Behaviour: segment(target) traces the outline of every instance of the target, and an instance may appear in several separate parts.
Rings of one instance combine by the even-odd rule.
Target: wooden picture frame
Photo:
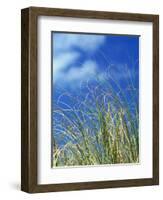
[[[159,15],[143,14],[139,14],[108,12],[80,10],[75,10],[52,8],[29,7],[29,8],[22,9],[21,14],[21,190],[29,193],[48,192],[90,189],[96,189],[109,188],[122,187],[139,186],[158,185],[159,183]],[[153,26],[153,151],[153,174],[152,178],[131,179],[125,180],[99,181],[69,183],[55,184],[38,184],[37,181],[38,176],[37,165],[37,142],[38,136],[37,119],[38,115],[37,100],[37,90],[38,86],[37,79],[37,72],[38,68],[37,63],[37,20],[39,16],[55,16],[91,19],[116,20],[147,22],[152,22]]]

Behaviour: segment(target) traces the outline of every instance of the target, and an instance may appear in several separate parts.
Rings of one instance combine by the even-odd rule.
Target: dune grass
[[[62,102],[62,98],[60,97],[54,107],[53,114],[54,119],[53,130],[53,156],[52,165],[53,167],[90,165],[111,164],[128,163],[135,163],[139,162],[139,135],[138,130],[139,126],[138,107],[138,94],[134,87],[130,87],[131,96],[130,99],[126,97],[124,90],[120,88],[119,84],[114,81],[114,88],[110,83],[106,84],[107,80],[104,82],[97,80],[97,84],[91,87],[88,82],[85,86],[87,90],[86,95],[82,98],[75,97],[66,92],[63,94],[69,98],[73,105],[68,105],[64,102]],[[115,91],[115,84],[117,89]],[[64,105],[64,108],[60,105]]]

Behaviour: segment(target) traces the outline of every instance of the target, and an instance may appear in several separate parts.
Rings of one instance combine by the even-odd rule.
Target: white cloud
[[[58,74],[57,79],[62,80],[62,83],[66,83],[65,84],[69,83],[69,87],[71,84],[71,87],[76,87],[80,86],[81,81],[85,81],[90,80],[94,78],[96,73],[97,73],[97,67],[96,63],[90,60],[88,60],[84,62],[82,66],[78,67],[77,66],[71,67],[68,71],[64,72],[64,71]]]
[[[82,81],[93,78],[95,75],[97,70],[97,66],[95,62],[88,60],[81,66],[83,67],[77,68],[79,67],[74,67],[70,68],[70,69],[66,74],[66,81]]]
[[[87,80],[93,77],[97,71],[97,63],[85,57],[84,60],[82,57],[82,63],[84,63],[80,66],[76,66],[78,59],[84,54],[80,51],[83,51],[89,54],[93,53],[103,44],[105,40],[105,36],[99,35],[79,34],[55,33],[53,36],[53,53],[54,51],[53,58],[53,80],[55,81],[59,81],[60,80],[65,82],[69,82],[69,84],[73,83],[73,85],[76,80],[75,84],[77,84],[82,81]]]
[[[76,47],[84,51],[89,51],[89,53],[91,53],[97,50],[105,41],[105,36],[100,35],[78,34],[69,34],[59,33],[55,33],[53,37],[54,41],[54,48],[56,51],[69,50],[75,47]]]
[[[65,52],[53,58],[53,75],[56,76],[62,71],[67,68],[67,67],[78,59],[80,55],[78,52],[74,51],[70,52]]]

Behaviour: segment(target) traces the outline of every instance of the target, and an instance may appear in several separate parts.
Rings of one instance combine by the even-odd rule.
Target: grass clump
[[[125,93],[116,82],[117,91],[113,86],[98,82],[98,84],[92,84],[95,86],[90,87],[88,83],[85,87],[87,91],[86,95],[82,98],[72,96],[66,92],[61,96],[65,96],[70,99],[71,105],[67,104],[59,98],[57,103],[54,106],[53,115],[54,119],[53,130],[54,134],[53,145],[53,156],[52,165],[53,167],[60,166],[70,166],[93,165],[108,164],[131,163],[135,163],[139,162],[139,135],[138,131],[139,125],[138,112],[138,96],[134,88],[128,92],[134,92],[129,100],[125,95]]]

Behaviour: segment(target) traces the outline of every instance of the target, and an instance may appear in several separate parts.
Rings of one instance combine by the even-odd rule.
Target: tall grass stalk
[[[54,134],[53,163],[53,167],[60,166],[96,165],[103,164],[133,163],[139,162],[139,134],[138,101],[136,98],[138,95],[132,83],[130,89],[133,94],[129,102],[124,91],[116,81],[112,80],[118,89],[117,90],[111,85],[106,82],[110,83],[111,77],[106,76],[104,81],[97,80],[95,87],[90,87],[88,82],[85,86],[87,89],[87,93],[83,99],[72,96],[68,93],[62,94],[62,96],[65,95],[73,102],[73,106],[68,105],[64,102],[62,102],[62,98],[60,97],[54,107],[53,114],[54,119],[53,130]],[[60,106],[64,104],[64,108]]]

